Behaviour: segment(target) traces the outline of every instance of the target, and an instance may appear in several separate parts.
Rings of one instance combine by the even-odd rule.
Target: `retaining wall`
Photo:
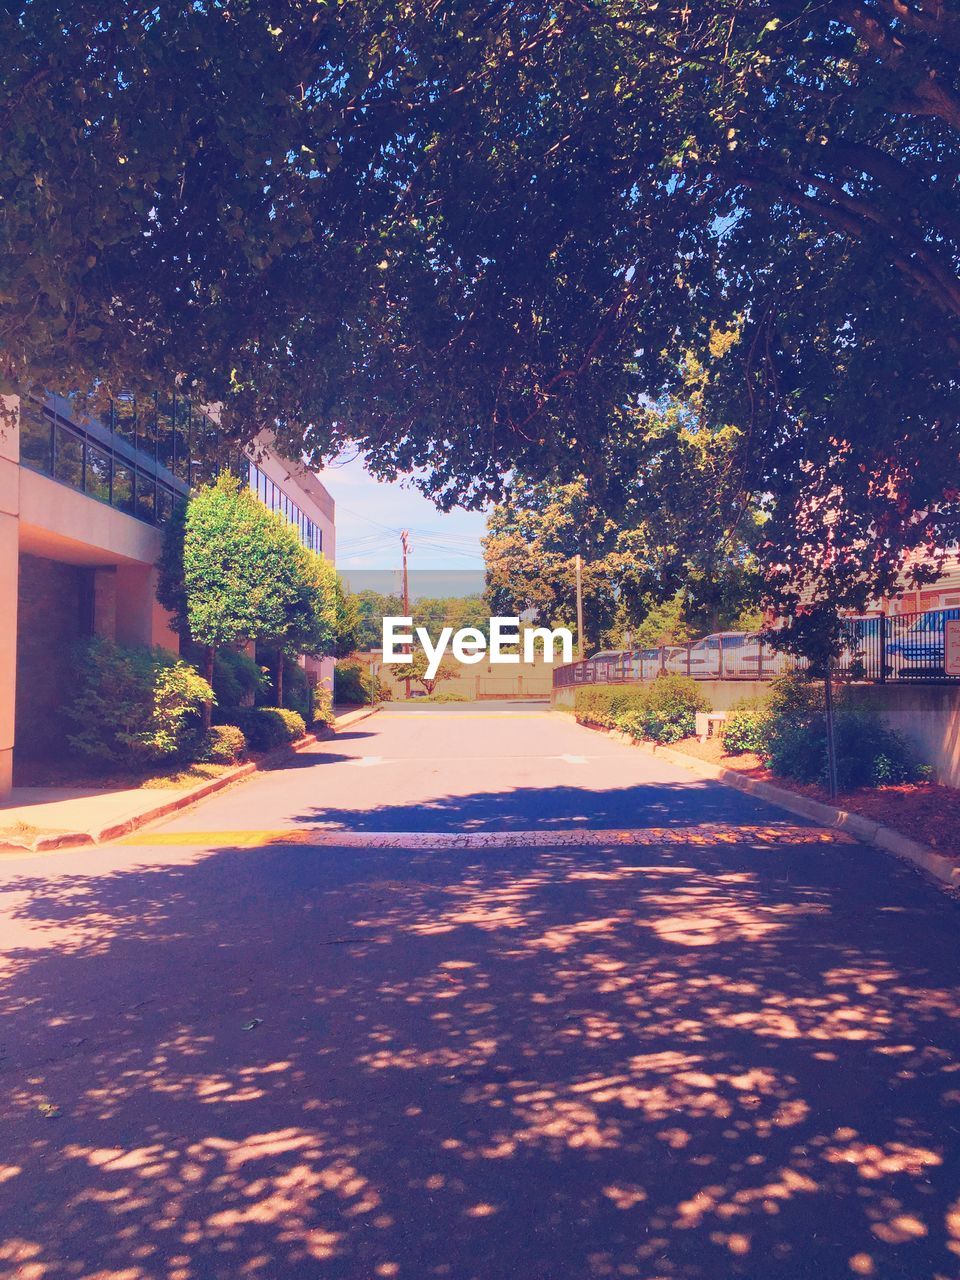
[[[960,787],[960,685],[848,685],[849,696],[865,705],[874,707],[890,727],[900,732],[912,743],[921,759],[934,767],[939,781],[949,786]],[[701,685],[710,698],[713,711],[729,710],[740,699],[767,694],[770,687],[769,682],[747,681],[702,681]],[[553,705],[573,706],[576,687],[553,690]]]

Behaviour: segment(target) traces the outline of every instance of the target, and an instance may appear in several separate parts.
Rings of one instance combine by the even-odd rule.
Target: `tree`
[[[432,694],[437,684],[443,681],[458,677],[460,673],[458,664],[449,657],[442,658],[434,675],[428,678],[426,674],[429,663],[426,653],[418,647],[412,654],[409,662],[393,665],[392,670],[396,680],[414,680],[420,683],[428,696]]]
[[[283,707],[285,660],[304,654],[319,657],[335,652],[337,641],[337,578],[332,564],[323,556],[303,546],[294,534],[293,538],[296,548],[295,568],[296,598],[285,611],[281,623],[282,629],[276,633],[265,632],[256,637],[277,650],[275,693],[277,705]],[[292,531],[283,521],[284,529]]]
[[[365,647],[364,642],[365,626],[359,598],[345,589],[341,579],[337,576],[334,589],[335,631],[333,655],[338,658],[345,658]]]
[[[374,0],[329,7],[302,0],[149,6],[117,0],[56,5],[14,0],[0,16],[0,342],[5,375],[18,386],[164,393],[172,385],[223,408],[224,429],[239,440],[276,421],[279,448],[312,464],[354,441],[381,478],[422,467],[422,485],[443,507],[501,496],[504,474],[569,481],[601,469],[612,415],[638,397],[676,389],[681,350],[717,360],[709,416],[744,429],[734,468],[744,494],[769,494],[771,591],[789,605],[796,569],[809,565],[831,507],[842,551],[804,589],[847,604],[893,584],[911,549],[930,552],[917,575],[935,574],[937,554],[960,530],[956,354],[960,347],[958,168],[960,25],[952,7],[915,0],[763,0],[676,6],[629,0],[391,6]],[[715,358],[716,337],[734,329],[738,340]]]
[[[765,520],[760,505],[743,500],[732,464],[742,444],[739,429],[712,426],[702,409],[703,371],[692,361],[687,374],[689,398],[636,407],[619,415],[604,465],[597,475],[562,484],[514,480],[509,502],[492,511],[485,547],[489,599],[498,612],[532,610],[557,625],[575,625],[575,555],[581,554],[585,627],[590,645],[624,646],[628,631],[639,644],[640,629],[651,610],[671,611],[670,639],[730,624],[748,606],[756,607],[762,590],[757,553]]]
[[[158,600],[173,613],[179,630],[204,649],[204,676],[211,685],[216,651],[221,646],[241,646],[261,638],[285,645],[297,640],[319,640],[324,623],[321,619],[325,574],[302,547],[293,528],[269,510],[233,474],[223,473],[214,484],[201,488],[191,498],[181,515],[167,526],[158,582]],[[211,708],[207,703],[204,727],[209,727]]]

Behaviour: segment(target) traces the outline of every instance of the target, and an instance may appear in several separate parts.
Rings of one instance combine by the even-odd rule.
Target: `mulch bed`
[[[895,785],[843,793],[832,803],[825,788],[815,785],[806,785],[777,776],[761,762],[760,758],[749,753],[737,756],[724,755],[719,741],[713,738],[702,744],[695,737],[673,745],[676,749],[718,765],[779,786],[878,822],[942,853],[960,858],[960,790],[933,783]]]

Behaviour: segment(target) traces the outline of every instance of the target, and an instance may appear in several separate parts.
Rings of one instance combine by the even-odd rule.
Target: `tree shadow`
[[[275,847],[251,850],[100,850],[84,862],[51,860],[0,885],[6,947],[0,994],[0,1076],[6,1107],[0,1261],[28,1280],[234,1280],[238,1277],[581,1280],[586,1277],[937,1277],[959,1272],[956,907],[916,877],[857,845],[776,847],[701,843],[657,848],[414,853]]]
[[[477,831],[553,830],[691,826],[705,824],[782,821],[784,815],[763,802],[719,784],[692,779],[678,783],[647,783],[601,789],[574,785],[529,786],[422,797],[399,803],[373,805],[358,807],[322,803],[309,806],[292,816],[292,821],[335,829],[378,832]]]

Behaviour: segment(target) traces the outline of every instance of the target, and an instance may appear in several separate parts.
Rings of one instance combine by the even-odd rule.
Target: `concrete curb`
[[[120,838],[196,803],[215,793],[256,773],[280,763],[288,752],[299,752],[320,741],[320,734],[310,733],[295,742],[267,754],[259,761],[245,763],[177,795],[147,811],[120,822],[90,831],[60,832],[22,841],[12,840],[0,841],[0,851],[45,852],[59,849],[98,845]],[[328,730],[330,736],[380,711],[380,704],[349,712],[337,717]]]
[[[37,837],[32,841],[7,840],[0,843],[0,851],[45,852],[61,849],[103,844],[134,832],[149,824],[188,807],[229,786],[278,763],[290,752],[299,752],[317,743],[319,739],[316,734],[308,734],[295,742],[267,754],[259,761],[252,761],[239,765],[216,777],[180,793],[148,810],[117,823],[89,831],[61,832]]]
[[[353,711],[345,713],[335,719],[333,727],[334,733],[338,732],[375,714],[381,710],[382,704],[378,703],[369,706],[361,707]]]
[[[712,779],[824,826],[848,832],[861,842],[878,848],[922,870],[944,887],[960,889],[960,865],[954,860],[875,821],[764,781],[748,777],[736,771],[664,746],[635,739],[620,730],[609,730],[577,720],[586,728],[601,732],[688,770],[700,777]]]

